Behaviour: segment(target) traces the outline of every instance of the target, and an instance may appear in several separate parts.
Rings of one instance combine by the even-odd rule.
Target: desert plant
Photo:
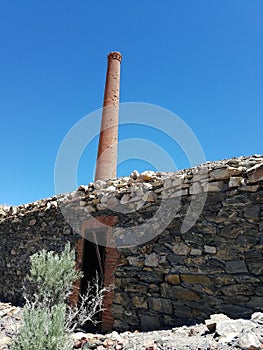
[[[26,291],[25,296],[26,299],[47,306],[51,306],[56,304],[65,302],[72,292],[72,284],[77,280],[82,277],[82,273],[75,269],[75,252],[70,249],[70,243],[66,244],[64,251],[60,255],[52,251],[41,250],[40,252],[36,253],[30,257],[31,265],[30,274],[27,276],[25,286]]]
[[[11,350],[62,350],[60,349],[69,350],[73,348],[73,344],[67,329],[66,320],[66,309],[65,305],[61,303],[50,308],[43,308],[34,304],[28,304],[24,307],[23,312],[22,324],[17,339],[12,343]]]
[[[26,304],[23,310],[23,315],[22,324],[17,337],[11,346],[11,350],[53,350],[62,349],[66,350],[72,348],[72,344],[70,335],[76,328],[90,321],[95,324],[98,322],[94,316],[103,310],[102,305],[104,296],[106,292],[110,291],[113,287],[103,288],[100,286],[98,274],[92,283],[88,283],[87,292],[80,299],[80,304],[72,309],[68,304],[68,299],[72,291],[72,284],[78,279],[82,277],[82,273],[75,270],[75,252],[70,250],[70,245],[67,244],[63,252],[59,255],[54,252],[49,252],[43,250],[31,256],[31,267],[29,276],[26,277],[25,294]]]
[[[78,327],[84,326],[87,322],[91,322],[95,325],[101,321],[96,320],[96,315],[100,312],[104,311],[103,306],[103,300],[106,293],[112,291],[115,286],[111,285],[107,287],[103,287],[100,285],[99,278],[98,274],[96,272],[96,277],[92,281],[87,283],[86,291],[84,295],[80,295],[80,299],[79,304],[75,307],[67,308],[67,317],[68,327],[72,332]]]

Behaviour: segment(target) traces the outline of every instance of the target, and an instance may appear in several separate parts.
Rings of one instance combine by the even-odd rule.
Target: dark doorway
[[[85,236],[83,252],[83,273],[84,275],[81,284],[81,295],[85,294],[87,290],[88,284],[93,282],[98,275],[99,285],[103,288],[105,253],[105,249],[106,235],[104,229],[86,229],[85,232]],[[99,331],[100,327],[100,322],[95,327],[91,322],[85,325],[85,330],[90,332]],[[98,313],[96,318],[99,322],[101,319],[101,315]],[[104,245],[97,244],[98,241]]]

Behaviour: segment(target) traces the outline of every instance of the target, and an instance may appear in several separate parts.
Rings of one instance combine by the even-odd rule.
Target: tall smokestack
[[[112,52],[108,54],[108,63],[104,95],[104,99],[102,116],[100,134],[96,166],[95,181],[112,177],[116,177],[117,159],[118,126],[119,103],[120,83],[120,67],[122,56],[119,52]]]

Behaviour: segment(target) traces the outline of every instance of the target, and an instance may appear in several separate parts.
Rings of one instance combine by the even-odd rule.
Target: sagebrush
[[[79,326],[83,325],[88,321],[93,322],[95,325],[98,321],[95,317],[99,312],[103,311],[102,305],[104,296],[106,292],[111,290],[112,286],[107,288],[100,285],[98,274],[93,281],[88,283],[87,292],[81,296],[79,305],[72,307],[69,306],[69,299],[73,289],[73,283],[84,275],[75,269],[75,252],[70,249],[70,244],[66,244],[65,249],[60,255],[52,251],[50,252],[43,250],[31,256],[31,267],[30,272],[25,281],[25,294],[26,304],[23,310],[22,324],[17,337],[13,342],[11,346],[11,350],[45,350],[72,349],[72,332]]]

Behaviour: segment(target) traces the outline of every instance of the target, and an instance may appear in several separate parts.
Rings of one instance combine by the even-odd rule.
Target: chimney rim
[[[120,52],[114,51],[112,53],[111,51],[108,55],[108,60],[113,59],[117,59],[120,63],[122,60],[122,54]]]

